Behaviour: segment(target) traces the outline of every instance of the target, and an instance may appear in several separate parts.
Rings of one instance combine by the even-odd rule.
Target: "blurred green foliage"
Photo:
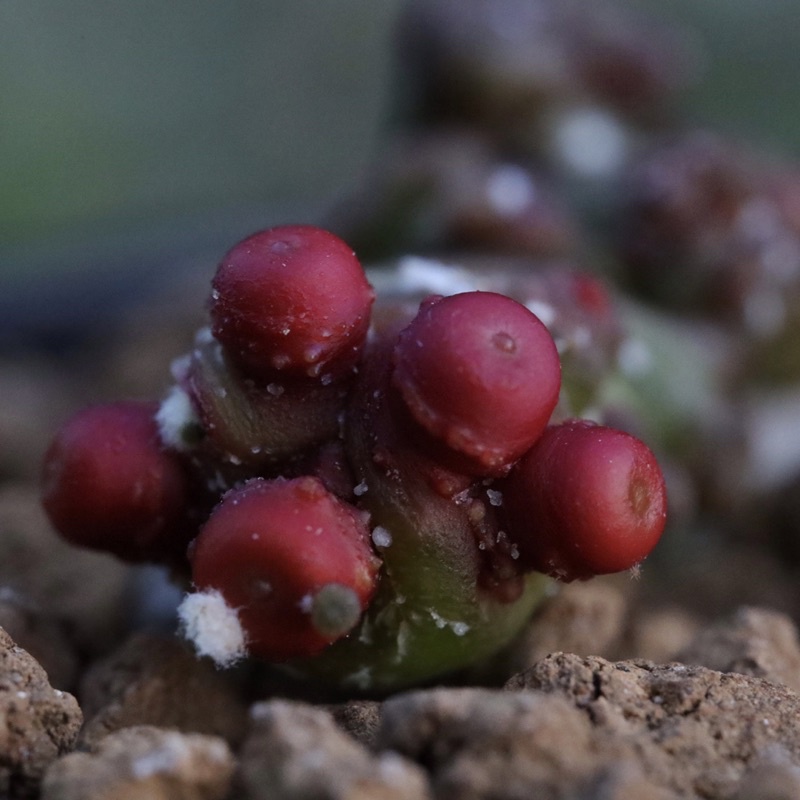
[[[212,2],[208,0],[57,2],[53,0],[7,0],[0,4],[0,151],[0,244],[7,245],[90,236],[99,230],[149,224],[168,216],[271,201],[316,200],[350,177],[366,156],[378,126],[389,58],[387,43],[395,4],[390,0],[350,0],[328,4],[307,0]]]
[[[391,93],[392,23],[402,0],[231,0],[223,4],[209,0],[127,1],[4,0],[0,5],[0,278],[31,267],[31,253],[58,253],[66,248],[120,232],[161,228],[168,237],[170,220],[240,208],[321,207],[347,185],[376,150]],[[800,53],[794,43],[800,12],[798,0],[620,0],[620,4],[651,11],[664,19],[692,25],[708,55],[706,79],[685,101],[690,118],[800,155],[800,104],[797,93]]]
[[[800,91],[797,84],[800,71],[800,50],[797,46],[797,32],[800,27],[800,4],[795,0],[660,0],[622,0],[625,6],[650,13],[655,18],[684,25],[696,34],[701,49],[705,54],[703,80],[686,98],[687,114],[695,121],[753,142],[768,149],[795,157],[800,156]]]

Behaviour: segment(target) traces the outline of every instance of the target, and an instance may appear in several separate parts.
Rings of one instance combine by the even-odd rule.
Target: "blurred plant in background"
[[[386,44],[394,3],[360,1],[335,4],[301,2],[193,2],[95,3],[12,2],[0,5],[0,102],[4,113],[0,143],[4,172],[0,193],[0,240],[5,245],[94,238],[99,232],[161,224],[167,219],[253,204],[306,201],[318,204],[357,168],[365,143],[374,137],[386,75]]]
[[[381,144],[388,99],[397,87],[390,79],[394,22],[404,4],[398,0],[342,0],[336,3],[238,0],[221,5],[209,2],[71,3],[68,8],[51,0],[8,0],[0,5],[0,165],[0,280],[17,279],[35,269],[80,272],[94,252],[100,262],[120,241],[133,250],[160,247],[179,237],[208,231],[209,222],[225,229],[219,239],[226,242],[250,229],[258,217],[301,205],[316,211],[341,190]],[[800,152],[793,76],[798,73],[798,53],[791,40],[796,7],[792,0],[669,0],[627,0],[621,7],[657,11],[657,18],[689,25],[706,55],[706,78],[682,98],[688,116],[796,154]],[[101,243],[108,237],[123,237],[104,249]]]

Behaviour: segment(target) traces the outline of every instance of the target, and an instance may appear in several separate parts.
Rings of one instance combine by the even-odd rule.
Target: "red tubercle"
[[[314,655],[348,633],[357,623],[375,591],[380,561],[373,552],[364,516],[353,507],[332,495],[316,477],[303,477],[291,479],[254,479],[226,494],[211,515],[191,548],[192,583],[199,592],[218,591],[230,608],[235,610],[243,628],[248,654],[274,662]]]
[[[416,423],[450,451],[449,463],[467,474],[482,475],[501,474],[532,445],[544,430],[557,403],[561,377],[559,358],[554,341],[544,324],[523,305],[506,296],[490,292],[470,292],[443,297],[434,296],[423,302],[416,317],[399,335],[393,354],[394,369],[392,381]]]
[[[643,442],[627,433],[584,420],[569,420],[558,425],[550,426],[504,480],[497,483],[503,499],[503,509],[511,538],[518,548],[521,560],[527,568],[543,572],[564,581],[588,579],[596,575],[618,572],[636,566],[654,549],[665,527],[667,498],[664,478],[655,456]]]
[[[352,248],[333,234],[310,225],[289,225],[258,232],[235,245],[222,260],[213,280],[210,308],[213,335],[222,343],[231,359],[251,378],[267,382],[280,378],[335,380],[349,373],[357,361],[367,333],[374,293]]]
[[[187,503],[189,488],[184,465],[178,456],[163,446],[155,419],[158,404],[147,402],[117,402],[88,407],[78,412],[61,427],[44,456],[42,476],[42,504],[56,531],[65,539],[75,545],[108,552],[131,562],[149,561],[166,562],[185,552],[186,542],[191,533],[188,529]]]

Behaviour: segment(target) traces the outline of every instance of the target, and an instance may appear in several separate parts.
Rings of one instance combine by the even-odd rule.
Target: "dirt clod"
[[[135,726],[116,731],[101,740],[91,752],[75,752],[54,763],[44,776],[41,800],[221,800],[228,795],[235,766],[234,758],[226,742],[220,738],[198,734],[185,734],[175,731],[147,726]]]
[[[0,627],[0,797],[35,797],[39,782],[47,766],[74,746],[82,721],[81,711],[76,700],[72,695],[52,687],[45,672],[36,660],[16,644],[4,630]]]
[[[233,743],[241,741],[245,725],[246,707],[236,691],[235,684],[229,675],[215,670],[210,663],[198,660],[183,642],[171,637],[141,632],[132,637],[119,649],[87,670],[81,685],[80,697],[87,719],[81,738],[83,746],[93,746],[104,736],[116,730],[133,725],[161,726],[189,733],[199,733],[218,736]]]
[[[320,708],[300,703],[275,700],[256,704],[251,710],[252,727],[242,751],[241,773],[244,795],[250,800],[298,800],[311,797],[321,800],[431,800],[427,778],[421,768],[394,752],[382,750],[371,752],[339,728],[330,713]]]
[[[732,672],[759,677],[788,686],[796,691],[800,691],[800,644],[796,627],[788,615],[763,608],[743,607],[729,617],[701,630],[685,648],[676,654],[676,660],[689,664],[697,664],[724,672]]]
[[[649,777],[657,784],[688,796],[731,798],[745,774],[779,749],[788,765],[800,766],[800,731],[797,727],[800,696],[786,687],[755,677],[675,663],[660,666],[646,661],[609,662],[598,657],[583,658],[561,653],[549,657],[508,682],[507,689],[544,692],[565,698],[589,720],[596,731],[629,747]]]

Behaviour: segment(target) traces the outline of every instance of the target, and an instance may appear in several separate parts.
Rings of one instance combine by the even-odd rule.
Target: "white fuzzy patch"
[[[229,608],[219,590],[187,594],[177,609],[182,635],[192,642],[199,656],[209,656],[220,668],[228,668],[247,655],[246,636],[235,609]]]
[[[137,758],[131,765],[132,775],[138,780],[145,780],[155,775],[174,773],[179,769],[182,763],[189,761],[190,751],[183,737],[176,732],[169,732],[161,743],[160,747]]]
[[[158,426],[161,439],[165,446],[181,451],[187,448],[185,433],[188,427],[200,425],[189,395],[179,386],[173,386],[156,413],[156,422]]]

